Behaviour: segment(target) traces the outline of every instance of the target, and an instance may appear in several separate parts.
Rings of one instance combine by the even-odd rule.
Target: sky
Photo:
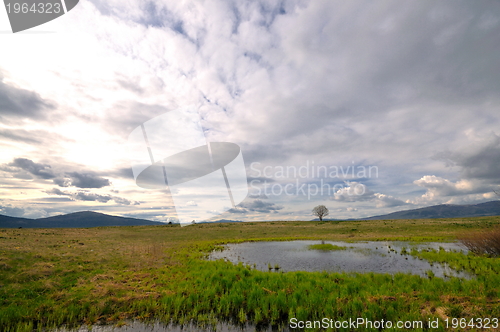
[[[0,10],[0,214],[17,217],[40,218],[86,210],[164,222],[176,220],[176,211],[171,195],[184,192],[141,188],[135,183],[127,140],[132,131],[157,116],[189,106],[197,109],[206,142],[231,142],[240,147],[248,182],[248,196],[240,203],[223,211],[212,211],[215,219],[246,220],[311,220],[313,207],[324,204],[330,211],[329,218],[360,218],[440,204],[475,204],[498,199],[494,192],[500,189],[500,7],[499,1],[428,1],[390,0],[372,1],[292,0],[282,1],[210,0],[176,1],[81,0],[75,8],[58,19],[13,35],[3,6]],[[211,192],[205,188],[197,193],[199,201],[211,200]]]

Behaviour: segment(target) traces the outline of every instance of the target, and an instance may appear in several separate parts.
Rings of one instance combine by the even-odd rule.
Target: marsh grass
[[[467,247],[469,251],[478,254],[484,254],[497,257],[500,256],[500,226],[495,228],[487,231],[469,232],[461,234],[458,237],[459,241]]]
[[[267,273],[243,264],[234,265],[228,262],[203,260],[211,250],[221,250],[223,244],[248,241],[313,239],[340,240],[400,240],[421,241],[436,239],[451,241],[464,229],[480,231],[498,225],[500,217],[467,219],[379,221],[365,221],[326,223],[308,222],[236,223],[220,227],[216,224],[198,224],[182,228],[173,226],[145,227],[114,227],[83,229],[0,229],[0,330],[7,332],[26,332],[65,325],[70,327],[82,324],[121,324],[128,319],[159,320],[165,322],[211,324],[218,321],[283,326],[292,317],[305,320],[332,317],[343,319],[358,317],[390,320],[423,319],[456,315],[460,317],[499,317],[499,259],[442,251],[410,251],[414,255],[438,263],[448,263],[452,268],[468,270],[478,276],[472,280],[427,278],[406,274],[361,274],[306,272]],[[352,238],[352,228],[358,229]]]
[[[310,245],[309,244],[308,249],[313,250],[332,251],[342,250],[346,250],[347,248],[348,247],[334,245],[330,244],[326,243],[328,244],[321,243],[323,244],[318,244]]]

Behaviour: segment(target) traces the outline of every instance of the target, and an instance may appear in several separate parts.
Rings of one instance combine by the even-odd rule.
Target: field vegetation
[[[201,325],[213,325],[218,321],[227,321],[237,324],[251,322],[260,327],[288,325],[288,319],[313,320],[328,317],[338,320],[361,317],[373,320],[420,320],[456,318],[500,317],[500,259],[483,255],[453,252],[409,249],[404,252],[438,263],[445,262],[454,268],[471,272],[478,277],[471,279],[424,277],[400,273],[395,275],[368,273],[364,274],[313,272],[263,272],[242,264],[236,265],[223,261],[208,261],[204,259],[211,250],[220,250],[222,244],[248,241],[308,239],[346,241],[381,240],[430,241],[455,241],[460,234],[489,231],[500,225],[500,216],[462,219],[327,222],[282,222],[199,224],[186,227],[170,226],[111,227],[82,229],[0,229],[0,330],[7,332],[24,332],[62,326],[76,327],[82,324],[125,324],[129,319],[157,320],[182,324],[192,322]],[[441,323],[437,331],[447,330]]]
[[[344,246],[332,245],[333,244],[325,243],[320,243],[322,244],[316,244],[310,245],[309,244],[308,249],[313,250],[334,251],[339,250],[343,250],[348,249]]]
[[[500,257],[500,227],[495,227],[497,228],[487,230],[483,230],[478,232],[470,232],[458,235],[458,237],[461,243],[463,243],[468,249],[470,251],[477,254],[487,254],[485,255]]]

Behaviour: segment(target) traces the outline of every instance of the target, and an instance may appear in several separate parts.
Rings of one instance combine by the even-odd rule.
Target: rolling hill
[[[340,219],[328,218],[323,218],[323,220],[337,221],[350,220],[386,220],[409,219],[427,219],[450,218],[481,217],[479,216],[495,216],[500,215],[500,201],[492,201],[484,203],[468,205],[459,205],[445,204],[415,209],[399,211],[387,214],[363,218]],[[315,217],[314,221],[319,221],[319,219]]]
[[[474,217],[500,215],[500,201],[491,201],[491,202],[469,205],[456,205],[446,204],[402,211],[394,212],[389,214],[363,218],[363,220],[380,220],[403,219],[424,219],[447,218]]]
[[[0,215],[0,228],[81,228],[111,226],[129,226],[152,225],[166,225],[164,223],[141,219],[114,216],[90,211],[83,211],[69,214],[37,219],[20,218]],[[385,220],[408,219],[421,219],[454,218],[492,216],[500,215],[500,201],[491,201],[491,202],[469,205],[454,205],[446,204],[395,212],[388,214],[359,219],[348,219],[351,220]],[[214,222],[242,222],[240,221],[223,219]],[[340,219],[329,219],[325,218],[324,220],[342,220]]]
[[[69,214],[37,219],[18,218],[0,215],[0,228],[16,228],[20,227],[27,228],[81,228],[105,226],[128,226],[151,225],[165,225],[164,223],[156,222],[147,220],[114,216],[104,214],[90,211],[83,211],[81,212],[71,213]]]

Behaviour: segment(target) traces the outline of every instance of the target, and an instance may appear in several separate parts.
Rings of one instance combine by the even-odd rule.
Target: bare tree
[[[323,205],[318,205],[312,210],[312,214],[318,217],[319,217],[320,221],[324,220],[323,219],[323,217],[327,216],[329,213],[328,209]]]

